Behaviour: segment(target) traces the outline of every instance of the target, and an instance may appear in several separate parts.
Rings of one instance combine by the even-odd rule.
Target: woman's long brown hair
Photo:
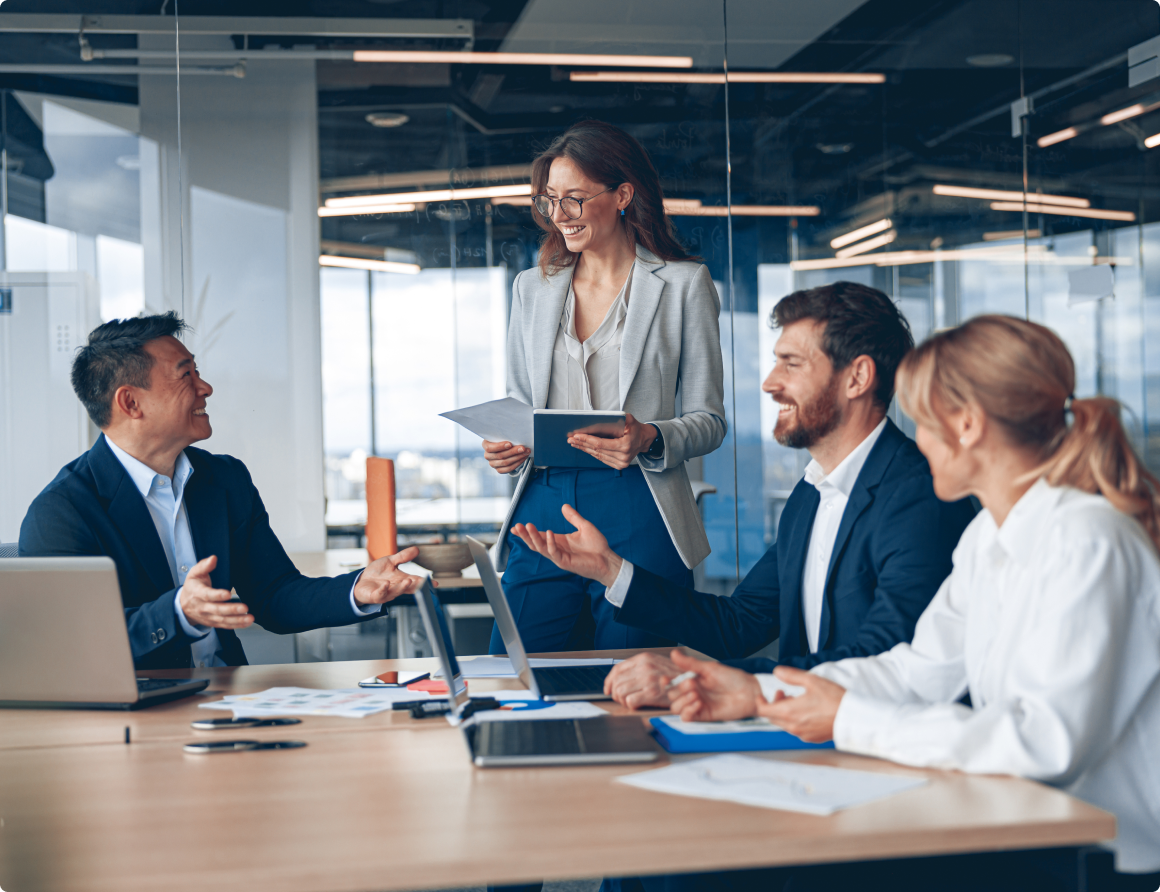
[[[1017,445],[1034,451],[1042,463],[1023,479],[1045,478],[1052,486],[1066,485],[1107,498],[1117,509],[1137,519],[1160,548],[1160,481],[1146,469],[1134,451],[1121,422],[1119,402],[1105,397],[1074,399],[1075,371],[1073,359],[1062,340],[1047,327],[1014,317],[985,314],[931,337],[904,358],[895,378],[902,410],[923,425],[951,436],[944,419],[947,414],[974,403]]]
[[[663,192],[658,174],[643,146],[633,137],[618,127],[595,119],[575,123],[537,156],[532,165],[532,189],[535,196],[545,191],[552,162],[559,157],[569,158],[589,179],[614,189],[627,182],[634,187],[634,197],[621,218],[630,238],[664,261],[697,260],[681,244],[663,206]],[[544,233],[541,242],[539,266],[545,277],[574,265],[578,255],[568,250],[563,236],[553,223],[533,208],[533,218]]]

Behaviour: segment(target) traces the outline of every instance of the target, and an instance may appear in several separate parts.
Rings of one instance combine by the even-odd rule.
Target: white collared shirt
[[[216,629],[191,625],[183,611],[180,600],[184,581],[189,571],[198,561],[194,547],[184,499],[184,491],[194,470],[185,453],[180,453],[175,464],[173,479],[157,473],[116,445],[106,434],[106,442],[142,495],[153,521],[169,565],[176,590],[174,601],[175,613],[184,632],[191,640],[191,661],[194,668],[228,665],[219,656],[220,645]],[[381,605],[360,606],[354,596],[354,590],[361,573],[352,582],[350,604],[356,618],[381,613]]]
[[[856,481],[869,454],[887,424],[884,417],[873,431],[827,475],[816,460],[811,460],[804,471],[804,480],[818,489],[820,500],[811,532],[802,579],[802,605],[804,625],[810,653],[818,651],[828,570],[841,520]]]
[[[631,268],[622,288],[595,332],[582,342],[576,336],[575,313],[576,298],[571,282],[554,343],[552,364],[546,409],[600,410],[619,411],[622,407],[620,401],[620,358],[632,276]]]
[[[1118,816],[1117,869],[1143,873],[1160,870],[1160,558],[1142,527],[1101,497],[1040,481],[1017,502],[1000,528],[986,509],[969,525],[954,553],[952,572],[919,620],[913,640],[876,656],[824,664],[811,670],[847,688],[833,726],[837,748],[913,765],[980,773],[1014,774],[1052,784]],[[973,707],[955,702],[969,689]]]
[[[193,472],[193,467],[184,453],[180,453],[175,464],[173,479],[158,473],[117,446],[106,434],[106,442],[141,494],[153,521],[170,568],[176,590],[174,604],[175,612],[185,634],[191,639],[192,665],[197,668],[226,665],[218,654],[220,644],[215,629],[193,626],[187,619],[181,607],[180,599],[185,577],[197,561],[184,500],[184,491]]]

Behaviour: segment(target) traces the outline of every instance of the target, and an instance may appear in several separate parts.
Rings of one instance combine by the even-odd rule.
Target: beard
[[[774,437],[780,445],[796,449],[809,448],[831,432],[839,425],[840,417],[837,402],[837,394],[839,383],[838,375],[834,375],[827,387],[811,401],[803,405],[791,402],[778,404],[795,406],[797,410],[793,422],[784,422],[779,418],[774,430]]]

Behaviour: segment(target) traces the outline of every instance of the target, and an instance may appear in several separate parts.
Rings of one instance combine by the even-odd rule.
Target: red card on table
[[[445,681],[434,679],[427,679],[407,685],[407,690],[426,692],[432,694],[448,694],[448,687]]]

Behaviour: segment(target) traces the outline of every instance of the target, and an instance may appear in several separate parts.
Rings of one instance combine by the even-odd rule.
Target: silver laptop
[[[515,720],[481,721],[473,717],[462,719],[460,726],[473,763],[480,767],[503,767],[652,762],[658,758],[659,752],[642,719],[636,716],[609,716],[577,720]],[[451,712],[461,719],[469,700],[441,605],[428,580],[415,595],[428,637],[448,685]]]
[[[508,655],[521,681],[541,699],[553,701],[611,699],[604,692],[604,681],[613,666],[581,666],[533,669],[530,665],[513,615],[486,546],[468,535],[466,539],[480,575],[483,586]]]
[[[115,564],[109,557],[0,558],[0,703],[1,707],[136,709],[195,693],[207,687],[209,679],[136,679]]]

